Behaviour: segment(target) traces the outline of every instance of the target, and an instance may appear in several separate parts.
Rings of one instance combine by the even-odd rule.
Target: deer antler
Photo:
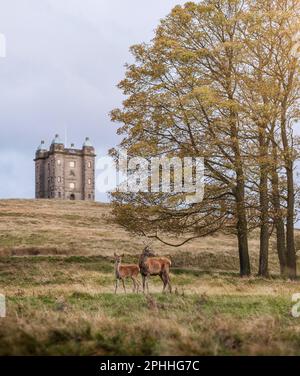
[[[147,239],[147,241],[143,241],[143,242],[145,249],[150,248],[150,250],[154,242],[153,240]]]
[[[151,247],[153,245],[154,241],[153,239],[145,238],[143,238],[142,242],[145,247]]]

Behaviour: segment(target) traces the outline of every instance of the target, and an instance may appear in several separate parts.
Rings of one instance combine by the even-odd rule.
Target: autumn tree
[[[258,142],[257,149],[253,154],[253,161],[256,161],[259,171],[260,223],[261,233],[259,275],[268,276],[268,240],[272,222],[276,226],[277,248],[282,275],[287,275],[293,279],[296,275],[296,263],[294,239],[294,229],[295,215],[294,198],[295,194],[294,183],[294,161],[296,156],[294,147],[293,124],[298,117],[299,101],[299,61],[293,52],[295,45],[295,36],[299,28],[299,1],[258,0],[249,2],[249,10],[245,16],[245,24],[244,33],[247,52],[246,70],[243,75],[245,107],[255,129],[252,135]],[[286,238],[284,225],[286,219]]]
[[[130,231],[156,238],[168,244],[164,237],[165,232],[184,237],[177,245],[219,230],[234,231],[237,237],[240,262],[240,274],[245,277],[251,273],[248,246],[248,234],[252,220],[247,211],[256,201],[259,214],[253,221],[257,221],[261,232],[260,264],[259,269],[261,275],[268,275],[268,254],[270,227],[270,204],[281,205],[282,191],[279,187],[280,159],[284,160],[288,183],[287,248],[282,252],[291,271],[294,267],[291,248],[293,227],[291,223],[293,182],[289,174],[293,166],[292,140],[288,131],[296,106],[295,58],[287,70],[285,65],[290,57],[287,44],[280,43],[280,29],[272,31],[273,25],[282,22],[283,16],[281,9],[272,8],[272,1],[265,7],[264,2],[233,0],[205,0],[197,4],[190,2],[182,6],[177,6],[160,24],[151,43],[133,46],[131,50],[135,58],[135,63],[127,66],[126,77],[119,85],[126,97],[122,108],[112,111],[112,120],[122,124],[118,133],[124,136],[120,146],[128,151],[129,156],[141,156],[149,159],[155,157],[203,157],[205,161],[205,194],[202,202],[187,204],[186,194],[176,192],[162,193],[125,193],[117,192],[112,195],[116,220]],[[255,181],[257,173],[259,182],[257,192],[251,190],[251,180]],[[277,159],[275,169],[269,158],[270,149]],[[285,219],[281,216],[276,224],[277,233]],[[281,136],[280,146],[276,142],[279,128]],[[294,12],[288,1],[285,11]],[[293,30],[289,30],[286,40],[290,40]],[[264,10],[268,10],[267,20],[263,19]],[[270,181],[273,188],[270,196]],[[280,56],[286,60],[278,62]],[[292,69],[295,75],[290,76]]]
[[[299,10],[299,1],[279,1],[278,9],[282,17],[277,20],[277,27],[280,31],[278,38],[278,45],[275,64],[272,72],[277,81],[280,95],[278,100],[280,117],[278,122],[282,148],[281,153],[284,163],[287,184],[286,188],[287,194],[286,201],[287,205],[286,226],[286,246],[287,266],[288,276],[295,279],[297,270],[296,265],[296,257],[294,227],[295,219],[295,199],[294,164],[296,156],[294,147],[293,126],[295,122],[299,117],[299,96],[300,92],[299,77],[299,55],[293,53],[295,42],[295,35],[300,29],[299,19],[300,15]]]

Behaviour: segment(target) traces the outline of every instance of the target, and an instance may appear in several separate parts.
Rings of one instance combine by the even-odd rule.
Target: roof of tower
[[[83,147],[93,147],[93,146],[89,138],[90,137],[86,137],[85,141],[83,145]]]
[[[61,140],[59,135],[57,134],[56,133],[55,137],[52,142],[52,146],[54,144],[63,144],[63,142]]]
[[[38,148],[37,147],[37,151],[39,151],[46,150],[45,143],[45,142],[46,141],[42,140]]]

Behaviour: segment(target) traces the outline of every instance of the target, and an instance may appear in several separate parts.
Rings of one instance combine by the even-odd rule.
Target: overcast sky
[[[34,153],[42,138],[48,146],[56,132],[64,138],[67,132],[67,144],[73,142],[80,148],[85,137],[89,136],[94,144],[98,155],[105,154],[110,147],[117,145],[116,126],[111,123],[108,115],[112,108],[118,107],[122,100],[122,94],[115,86],[124,76],[124,63],[132,61],[128,48],[134,44],[150,40],[159,21],[163,17],[177,4],[183,4],[185,0],[17,0],[0,0],[0,33],[5,35],[7,47],[7,58],[0,58],[0,125],[1,129],[0,146],[0,198],[34,198]]]

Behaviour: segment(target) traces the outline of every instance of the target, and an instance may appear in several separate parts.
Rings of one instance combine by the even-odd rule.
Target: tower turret
[[[41,142],[37,149],[37,151],[46,151],[45,142],[44,140],[41,140]]]
[[[61,137],[57,134],[56,134],[54,139],[53,139],[51,144],[50,151],[64,151],[64,144],[60,138]]]
[[[47,151],[44,140],[42,140],[36,151],[35,158],[35,188],[35,192],[36,198],[42,198],[45,194],[45,161],[47,157],[48,152]]]
[[[84,186],[83,193],[83,200],[95,200],[95,159],[96,155],[95,154],[95,150],[89,138],[90,137],[86,137],[84,142],[82,152],[83,150],[83,188]]]

